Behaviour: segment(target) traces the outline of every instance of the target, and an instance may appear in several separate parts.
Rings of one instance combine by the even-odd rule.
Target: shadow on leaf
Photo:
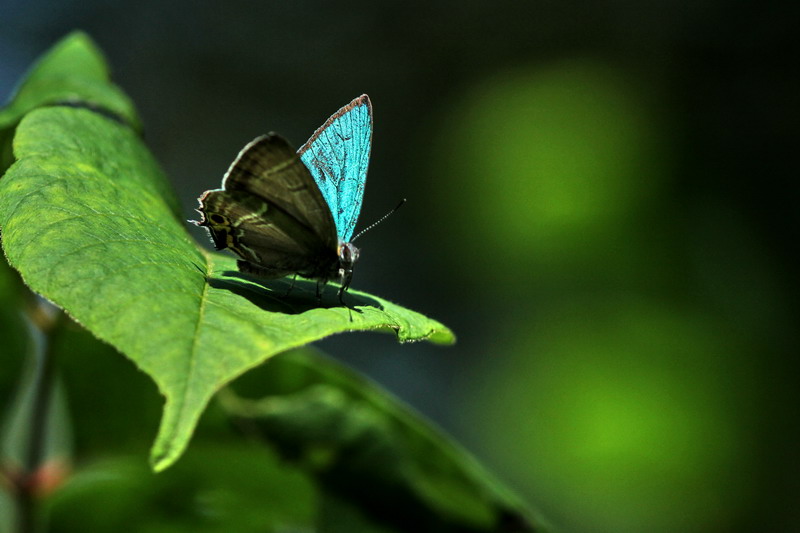
[[[219,277],[208,278],[209,285],[216,289],[227,290],[244,298],[266,311],[290,314],[299,314],[315,308],[342,308],[338,295],[338,287],[329,285],[323,287],[321,299],[317,298],[317,282],[299,278],[293,281],[289,278],[270,280],[263,279],[237,271],[222,271]],[[369,306],[383,310],[383,305],[375,299],[365,295],[348,292],[343,296],[350,310],[362,313],[356,306]]]

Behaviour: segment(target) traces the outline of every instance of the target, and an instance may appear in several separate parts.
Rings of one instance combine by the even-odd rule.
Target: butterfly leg
[[[342,306],[347,308],[349,313],[350,322],[353,322],[352,311],[357,311],[355,312],[362,315],[363,311],[355,307],[355,305],[350,305],[344,301],[344,295],[346,291],[346,287],[339,290],[339,299]]]
[[[290,285],[288,289],[284,295],[284,298],[288,297],[295,285],[297,274],[294,274]]]
[[[322,297],[322,287],[324,287],[325,282],[321,280],[317,280],[316,289],[316,293],[317,303],[321,305]]]
[[[339,300],[341,305],[348,308],[348,309],[358,311],[356,312],[361,313],[361,310],[356,309],[354,305],[348,305],[344,300],[344,296],[347,291],[349,287],[351,278],[346,277],[338,292]],[[352,316],[351,319],[352,322]]]

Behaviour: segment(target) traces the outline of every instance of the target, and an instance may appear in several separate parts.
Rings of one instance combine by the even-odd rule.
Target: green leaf
[[[232,387],[241,394],[260,394],[258,399],[245,399],[228,390],[221,396],[223,407],[242,422],[242,427],[275,446],[285,459],[294,462],[314,476],[328,492],[357,505],[374,520],[399,530],[430,531],[533,531],[536,520],[518,499],[489,475],[469,454],[401,402],[359,375],[310,349],[290,351],[273,359],[269,365],[238,380]]]
[[[233,257],[205,252],[189,236],[161,171],[137,135],[124,125],[85,109],[54,107],[32,111],[19,123],[14,141],[15,162],[0,182],[0,225],[3,247],[9,261],[30,288],[50,299],[98,337],[120,350],[155,381],[167,401],[151,459],[157,471],[166,468],[182,454],[200,415],[210,398],[221,386],[278,353],[339,332],[363,330],[393,330],[401,341],[426,340],[442,343],[454,342],[453,334],[442,324],[379,298],[352,290],[349,294],[357,310],[329,306],[337,301],[333,289],[324,294],[323,306],[316,305],[313,282],[300,281],[287,298],[287,281],[262,282],[237,273]]]
[[[18,275],[10,268],[0,252],[0,341],[2,345],[0,352],[0,395],[0,425],[6,414],[5,410],[9,406],[13,391],[17,387],[26,357],[32,349],[32,341],[29,327],[23,315],[23,288]]]
[[[114,454],[141,454],[152,440],[152,436],[141,429],[157,427],[163,401],[146,375],[138,371],[130,361],[118,355],[114,348],[100,341],[83,328],[68,320],[61,320],[56,330],[49,334],[59,382],[65,390],[72,419],[74,455],[80,460]]]
[[[5,309],[12,308],[21,302],[21,292],[17,274],[9,267],[4,257],[0,256],[0,303],[4,304],[0,305],[0,309]]]
[[[125,531],[183,533],[217,533],[233,531],[240,533],[285,533],[289,531],[313,531],[318,495],[312,481],[305,475],[281,463],[279,458],[260,447],[241,442],[199,443],[191,448],[181,462],[169,471],[154,477],[143,464],[124,455],[113,455],[102,460],[81,463],[62,488],[45,501],[49,520],[48,531],[55,533],[81,531],[103,533]]]
[[[23,301],[23,287],[18,275],[7,263],[4,256],[0,255],[0,311],[7,314],[0,315],[5,319],[13,320],[15,325],[21,320],[21,316]],[[5,323],[0,320],[0,328]],[[0,234],[0,243],[3,236]],[[12,319],[12,315],[17,318]],[[1,328],[0,331],[5,331]]]
[[[85,33],[76,31],[64,38],[38,60],[17,89],[15,94],[8,105],[0,111],[0,131],[12,127],[28,112],[38,107],[57,104],[81,105],[99,109],[119,117],[138,129],[139,120],[132,103],[122,90],[110,83],[109,70],[101,52]]]
[[[122,90],[110,83],[109,70],[101,52],[86,34],[76,31],[64,38],[38,60],[17,89],[12,99],[0,112],[0,172],[4,171],[13,161],[11,143],[15,127],[24,115],[37,107],[56,105],[80,106],[101,111],[140,130],[141,125],[133,104]]]

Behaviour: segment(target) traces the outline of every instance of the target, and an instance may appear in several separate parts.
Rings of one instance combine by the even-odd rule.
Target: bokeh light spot
[[[522,68],[485,80],[454,101],[436,147],[437,180],[448,188],[446,194],[457,209],[446,214],[454,228],[470,228],[461,234],[472,242],[478,236],[485,252],[500,264],[507,260],[516,265],[518,274],[534,261],[559,261],[575,253],[587,256],[608,245],[608,239],[602,238],[628,222],[632,211],[643,208],[643,202],[659,191],[663,180],[659,119],[648,103],[653,96],[629,74],[594,60],[574,59],[553,65]]]
[[[483,393],[474,398],[474,412],[482,422],[478,438],[506,463],[500,466],[551,516],[563,518],[564,531],[654,532],[665,531],[722,531],[734,525],[737,517],[729,512],[736,507],[746,513],[746,502],[751,494],[755,466],[749,462],[755,445],[747,428],[756,403],[744,404],[743,391],[752,390],[753,373],[743,370],[745,359],[731,347],[712,319],[653,303],[620,300],[610,304],[595,304],[545,312],[535,330],[520,328],[521,336],[511,349],[504,368],[483,379]]]

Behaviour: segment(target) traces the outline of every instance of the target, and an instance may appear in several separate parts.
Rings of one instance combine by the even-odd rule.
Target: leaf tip
[[[150,459],[150,463],[151,467],[155,473],[160,473],[168,468],[176,461],[179,454],[174,453],[170,448],[158,449],[154,448],[151,452]]]
[[[394,330],[398,336],[398,340],[402,343],[409,343],[422,341],[426,341],[441,345],[453,345],[456,341],[456,336],[450,329],[440,324],[433,327],[423,334],[410,334],[400,329]]]
[[[60,56],[63,54],[86,54],[96,60],[101,62],[104,69],[108,69],[102,52],[97,44],[86,31],[78,29],[70,32],[57,42],[46,55],[46,57]]]
[[[63,44],[67,43],[71,43],[80,44],[84,46],[95,46],[94,42],[87,32],[83,31],[85,30],[78,29],[73,30],[63,37],[61,43]]]
[[[427,339],[436,344],[448,345],[452,345],[456,343],[457,338],[453,332],[449,329],[443,326],[439,329],[432,330]]]

